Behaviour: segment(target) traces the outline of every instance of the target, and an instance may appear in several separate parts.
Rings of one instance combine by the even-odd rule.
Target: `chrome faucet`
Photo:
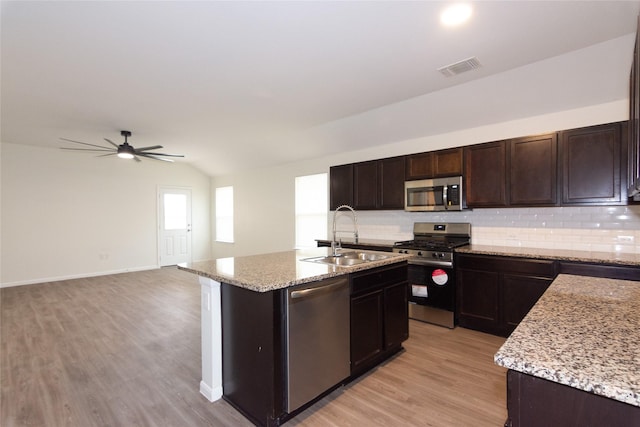
[[[332,239],[331,245],[332,251],[332,256],[339,256],[337,252],[338,248],[341,247],[341,242],[336,242],[336,220],[338,213],[341,209],[349,209],[352,213],[354,228],[354,237],[355,241],[354,243],[358,244],[358,233],[357,218],[355,210],[351,206],[347,205],[341,205],[335,209],[333,218]]]

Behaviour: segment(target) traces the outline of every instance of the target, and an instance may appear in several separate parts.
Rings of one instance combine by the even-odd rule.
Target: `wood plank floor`
[[[199,394],[200,364],[200,290],[196,276],[173,268],[0,289],[0,425],[4,427],[27,426],[252,426],[249,422],[223,400],[211,403]],[[492,356],[505,339],[460,328],[451,330],[411,320],[409,338],[402,353],[351,384],[335,391],[287,423],[291,426],[501,426],[506,418],[505,397],[505,369],[493,365]]]

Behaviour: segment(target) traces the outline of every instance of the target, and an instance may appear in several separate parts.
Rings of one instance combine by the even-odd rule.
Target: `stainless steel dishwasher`
[[[348,279],[344,277],[315,282],[303,287],[292,288],[287,291],[287,311],[286,315],[287,337],[287,395],[288,399],[287,412],[291,412],[315,398],[325,391],[347,378],[350,374],[350,300]]]

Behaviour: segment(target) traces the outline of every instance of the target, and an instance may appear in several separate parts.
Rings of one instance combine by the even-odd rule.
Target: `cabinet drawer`
[[[381,267],[377,269],[367,271],[360,273],[354,273],[351,278],[351,294],[354,295],[382,287],[390,284],[402,282],[407,280],[407,266],[406,262],[401,264],[397,264],[390,267]]]
[[[505,273],[513,273],[552,278],[556,276],[556,262],[553,260],[543,260],[523,258],[518,258],[494,256],[458,255],[456,263],[456,267],[484,271],[499,271]]]

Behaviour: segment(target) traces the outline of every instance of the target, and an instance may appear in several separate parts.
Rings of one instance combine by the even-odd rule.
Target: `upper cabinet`
[[[330,168],[330,210],[334,210],[339,206],[344,204],[352,206],[353,204],[353,164],[348,164],[346,165],[334,166]]]
[[[357,210],[383,210],[404,209],[405,156],[396,157],[331,167],[330,172],[330,210],[335,210],[339,205],[346,204]]]
[[[498,142],[487,143],[464,147],[464,183],[463,190],[466,194],[467,207],[501,207],[509,205],[506,191],[507,185],[507,168],[506,157],[508,141],[496,141]]]
[[[556,133],[481,144],[465,147],[464,158],[464,177],[467,207],[503,207],[597,205],[607,205],[626,204],[626,197],[622,197],[622,189],[626,188],[626,121],[563,131]]]
[[[508,164],[509,172],[509,201],[511,206],[552,206],[557,204],[557,137],[555,133],[546,135],[528,137],[511,140],[509,144],[509,160]]]
[[[633,200],[640,201],[640,16],[639,19],[638,30],[636,34],[636,39],[632,67],[630,77],[630,108],[628,132],[628,170],[627,177],[628,181],[627,188],[627,197],[633,197]]]
[[[627,191],[631,194],[640,184],[638,111],[640,107],[640,98],[631,103],[632,121],[612,123],[468,146],[331,167],[330,186],[330,209],[334,210],[343,203],[360,210],[388,210],[404,208],[404,181],[462,175],[464,179],[463,194],[468,208],[556,206],[627,205]],[[637,87],[636,69],[632,73],[632,88]]]
[[[457,176],[462,175],[463,165],[463,148],[450,149],[431,152],[420,153],[406,156],[406,180],[426,179],[438,177]]]
[[[378,161],[368,161],[359,163],[353,164],[353,189],[354,209],[363,210],[367,210],[376,209],[378,202]]]
[[[405,169],[405,156],[383,159],[378,161],[379,195],[379,201],[378,205],[380,209],[404,209],[404,191]]]
[[[569,130],[560,132],[560,152],[562,176],[562,205],[605,205],[626,204],[626,194],[622,197],[622,188],[626,188],[626,138],[627,134],[626,123],[620,122]]]

